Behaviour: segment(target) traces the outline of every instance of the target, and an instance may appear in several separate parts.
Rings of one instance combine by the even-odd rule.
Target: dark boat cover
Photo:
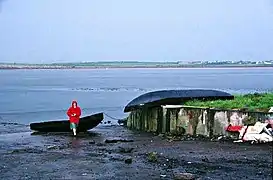
[[[134,99],[125,106],[124,112],[129,112],[135,109],[137,109],[143,106],[146,107],[153,107],[163,105],[176,105],[183,104],[183,102],[190,100],[196,99],[201,100],[211,100],[222,99],[220,100],[234,99],[234,96],[228,93],[221,91],[217,90],[195,89],[190,89],[188,90],[165,90],[150,92],[142,95]]]

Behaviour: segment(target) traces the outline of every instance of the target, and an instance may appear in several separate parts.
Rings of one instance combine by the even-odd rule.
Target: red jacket
[[[68,109],[67,114],[69,117],[69,121],[72,123],[77,123],[78,125],[79,121],[81,114],[81,110],[79,106],[77,106],[77,102],[75,101],[73,101],[72,104],[72,106]],[[74,102],[76,104],[76,108],[73,107]]]

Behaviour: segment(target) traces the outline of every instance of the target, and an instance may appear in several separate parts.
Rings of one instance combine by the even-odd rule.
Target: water
[[[67,119],[66,114],[66,110],[70,105],[72,100],[76,99],[82,109],[83,116],[98,112],[104,112],[109,115],[118,119],[126,117],[128,114],[123,113],[123,109],[126,104],[134,98],[144,93],[152,90],[194,88],[218,89],[233,93],[242,93],[268,91],[273,90],[273,68],[257,68],[225,69],[221,69],[112,69],[64,70],[0,70],[0,122],[4,122],[26,124],[33,122],[61,119]],[[108,116],[104,116],[106,120],[111,120]]]

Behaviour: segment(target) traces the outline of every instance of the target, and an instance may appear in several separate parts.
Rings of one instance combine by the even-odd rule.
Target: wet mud
[[[227,141],[209,141],[194,139],[170,141],[162,136],[154,136],[153,134],[136,132],[128,130],[120,126],[102,126],[102,125],[87,133],[81,133],[77,137],[73,137],[71,133],[34,133],[22,131],[14,133],[0,134],[0,167],[1,179],[112,179],[142,179],[183,179],[180,173],[191,173],[191,179],[272,179],[272,144],[237,144]]]

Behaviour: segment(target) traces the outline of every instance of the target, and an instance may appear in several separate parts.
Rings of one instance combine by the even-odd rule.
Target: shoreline
[[[115,66],[99,67],[67,67],[63,66],[65,67],[0,67],[0,70],[74,70],[72,69],[79,70],[85,70],[102,69],[106,69],[104,70],[111,69],[272,69],[273,67],[273,66],[222,66],[204,67],[180,67],[176,66],[164,67],[150,67],[140,66],[136,67],[128,66],[124,67],[120,66],[113,67]]]
[[[120,126],[110,126],[108,127],[97,127],[87,133],[79,134],[78,137],[73,137],[68,133],[57,134],[51,133],[30,135],[30,132],[9,134],[8,138],[0,136],[1,148],[0,154],[2,158],[1,174],[4,179],[19,179],[23,178],[32,179],[40,179],[46,176],[50,179],[137,179],[145,180],[150,179],[177,179],[183,175],[189,174],[195,177],[195,179],[225,179],[227,176],[238,179],[272,179],[272,158],[268,155],[271,151],[269,144],[258,145],[242,144],[235,144],[227,141],[213,140],[194,140],[190,138],[183,140],[170,139],[166,137],[158,136],[148,133],[130,130]],[[66,169],[70,169],[69,173]]]

